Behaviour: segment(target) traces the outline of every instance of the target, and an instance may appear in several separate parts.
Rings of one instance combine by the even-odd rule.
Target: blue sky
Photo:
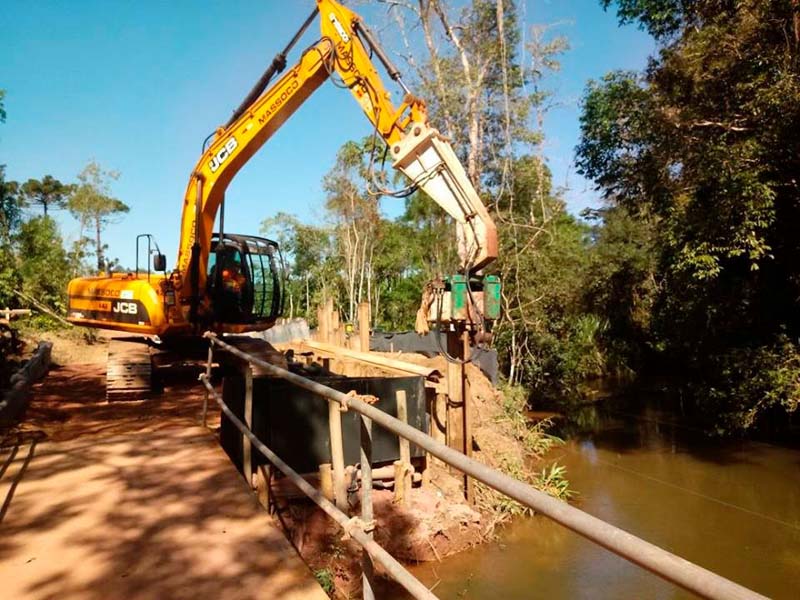
[[[181,203],[190,172],[199,157],[203,139],[230,114],[278,50],[285,44],[314,5],[312,0],[209,1],[173,0],[169,2],[92,0],[26,2],[9,0],[0,12],[0,89],[6,89],[7,123],[0,126],[0,164],[6,163],[6,178],[20,180],[49,174],[70,182],[90,159],[122,173],[112,192],[132,208],[124,220],[109,227],[106,237],[111,253],[128,266],[134,263],[134,238],[137,233],[153,232],[172,267],[176,253]],[[225,230],[257,234],[261,220],[281,210],[311,222],[321,219],[324,200],[320,180],[331,167],[340,144],[371,132],[368,123],[349,94],[326,83],[246,166],[229,187]],[[548,115],[546,153],[556,185],[568,185],[568,206],[573,212],[597,203],[596,194],[571,168],[578,135],[579,100],[587,80],[613,69],[641,69],[655,46],[650,38],[632,27],[617,28],[615,14],[602,11],[598,0],[526,1],[522,11],[526,23],[559,23],[556,31],[568,37],[572,48],[563,58],[563,70],[548,83],[555,89],[560,105]],[[58,216],[65,239],[76,238],[78,226],[66,213]],[[374,9],[360,5],[356,8],[373,24],[384,19]],[[312,43],[314,32],[310,30],[300,47]],[[402,207],[400,202],[386,211],[395,215]]]

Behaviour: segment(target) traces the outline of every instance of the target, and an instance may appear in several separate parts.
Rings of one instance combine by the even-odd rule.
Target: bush
[[[758,426],[762,417],[770,413],[793,413],[800,404],[800,349],[785,336],[781,336],[774,344],[752,348],[735,348],[712,358],[706,373],[710,373],[713,377],[703,377],[689,385],[702,413],[714,422],[714,432],[721,435],[748,430]]]

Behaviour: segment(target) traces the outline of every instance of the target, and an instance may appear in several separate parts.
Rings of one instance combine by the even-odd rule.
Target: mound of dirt
[[[376,524],[374,532],[374,539],[394,557],[403,562],[411,563],[438,560],[473,546],[482,540],[482,515],[457,498],[448,498],[440,491],[432,487],[414,489],[407,505],[395,504],[392,492],[385,490],[373,490],[373,504]],[[279,510],[279,517],[289,533],[290,539],[305,561],[317,572],[325,570],[331,574],[336,592],[335,597],[348,598],[359,594],[361,581],[361,547],[354,541],[343,535],[341,529],[319,508],[303,503],[286,505]],[[360,514],[360,503],[356,497],[351,513]],[[382,570],[376,565],[376,574],[382,576]]]

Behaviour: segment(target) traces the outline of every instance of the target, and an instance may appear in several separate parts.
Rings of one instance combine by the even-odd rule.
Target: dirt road
[[[7,436],[0,451],[0,573],[3,598],[26,599],[273,598],[327,598],[310,573],[268,515],[260,508],[210,432],[196,425],[203,398],[196,386],[182,385],[151,401],[107,404],[103,397],[103,366],[94,364],[58,367],[38,386],[24,425]]]

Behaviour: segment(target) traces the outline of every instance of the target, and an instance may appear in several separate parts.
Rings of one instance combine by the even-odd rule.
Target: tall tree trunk
[[[310,291],[309,274],[305,272],[305,311],[307,320],[310,316]]]
[[[104,254],[101,239],[101,219],[97,216],[95,219],[95,229],[96,237],[95,241],[96,245],[97,265],[98,272],[103,272],[105,269],[105,265]]]

